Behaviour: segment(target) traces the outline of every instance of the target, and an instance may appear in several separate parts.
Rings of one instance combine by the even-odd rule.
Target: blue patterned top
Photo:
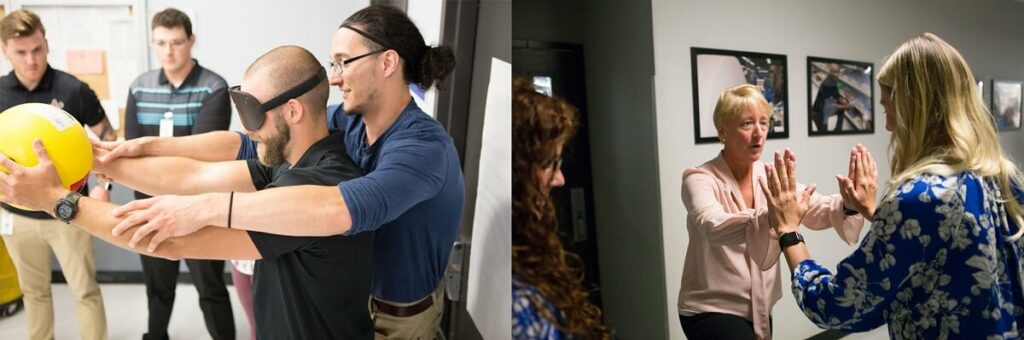
[[[943,339],[947,338],[1000,339],[1018,338],[1018,324],[1024,323],[1024,298],[1022,270],[1022,240],[1011,241],[1007,238],[1018,231],[1018,224],[1009,222],[997,183],[993,179],[981,178],[969,171],[953,176],[921,174],[901,185],[891,197],[880,203],[871,229],[854,253],[839,263],[836,275],[813,260],[803,260],[793,273],[793,292],[800,307],[811,321],[820,327],[848,331],[867,331],[888,322],[890,337],[897,339]],[[1015,190],[1019,200],[1022,192]]]
[[[540,313],[530,301],[531,299],[542,301],[551,313],[558,315],[553,306],[546,302],[542,296],[532,287],[513,278],[512,289],[512,339],[550,339],[554,340],[567,338],[551,323],[545,318]]]

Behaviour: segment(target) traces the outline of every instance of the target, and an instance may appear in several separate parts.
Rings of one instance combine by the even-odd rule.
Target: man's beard
[[[259,160],[261,164],[269,167],[273,167],[281,164],[286,161],[285,148],[290,141],[290,127],[284,122],[281,114],[277,114],[274,125],[277,132],[276,136],[269,137],[262,140],[263,152],[259,154]]]

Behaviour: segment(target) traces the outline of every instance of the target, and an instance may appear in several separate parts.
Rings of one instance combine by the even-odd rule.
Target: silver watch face
[[[71,215],[73,210],[71,206],[66,203],[68,202],[61,202],[57,210],[58,217],[63,220],[67,220]]]

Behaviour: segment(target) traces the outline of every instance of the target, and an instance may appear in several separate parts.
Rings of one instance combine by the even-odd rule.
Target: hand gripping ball
[[[34,167],[39,163],[32,145],[35,139],[41,140],[56,168],[63,185],[73,191],[77,191],[86,183],[92,167],[93,158],[91,145],[85,130],[77,120],[66,112],[51,105],[38,103],[28,103],[12,107],[0,113],[0,152],[18,164],[28,167]],[[8,174],[8,170],[0,166],[0,170]]]

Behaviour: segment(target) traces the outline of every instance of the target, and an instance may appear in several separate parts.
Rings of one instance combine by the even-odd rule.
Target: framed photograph
[[[857,134],[874,134],[875,119],[874,108],[873,64],[870,63],[808,56],[807,61],[808,93],[808,135],[813,136]]]
[[[787,60],[785,55],[712,49],[692,47],[691,52],[691,64],[693,72],[694,120],[695,140],[697,144],[718,142],[718,134],[713,122],[713,113],[720,94],[728,88],[743,84],[751,84],[757,86],[774,107],[767,139],[788,138],[788,95]]]
[[[992,80],[992,100],[990,109],[995,121],[998,131],[1014,130],[1019,130],[1021,125],[1021,115],[1022,99],[1022,90],[1024,82],[1011,80]]]
[[[991,102],[991,97],[987,87],[984,80],[978,80],[977,85],[979,93],[980,99],[981,97],[982,102],[986,109],[991,110],[990,104]]]

